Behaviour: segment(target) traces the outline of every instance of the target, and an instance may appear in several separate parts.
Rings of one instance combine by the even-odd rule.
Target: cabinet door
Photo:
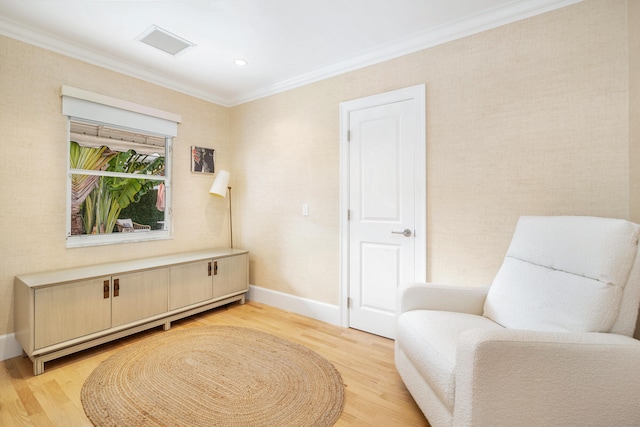
[[[218,259],[214,261],[214,283],[213,287],[214,291],[214,298],[220,297],[242,291],[248,290],[248,256],[245,254]]]
[[[73,282],[65,284],[43,288],[35,289],[34,331],[35,329],[34,343],[35,349],[37,349],[107,329],[111,326],[110,276],[83,281]]]
[[[169,309],[172,310],[200,302],[213,299],[213,289],[212,272],[213,270],[212,261],[202,261],[185,264],[170,267],[170,281],[169,304]]]
[[[112,323],[113,327],[125,324],[166,312],[168,307],[169,268],[159,268],[151,270],[113,276]]]

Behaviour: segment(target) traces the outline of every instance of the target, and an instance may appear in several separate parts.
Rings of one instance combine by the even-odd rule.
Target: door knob
[[[392,234],[401,234],[405,236],[405,237],[409,237],[412,235],[412,231],[409,229],[405,229],[401,231],[391,231]]]

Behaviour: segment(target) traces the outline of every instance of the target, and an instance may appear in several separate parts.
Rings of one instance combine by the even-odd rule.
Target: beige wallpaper
[[[339,169],[339,102],[422,83],[426,83],[428,276],[431,281],[470,284],[489,284],[502,261],[518,216],[526,214],[561,214],[629,217],[628,62],[627,2],[594,0],[585,2],[284,93],[232,108],[231,126],[234,149],[234,170],[241,171],[235,212],[240,245],[252,249],[251,279],[253,284],[333,304],[339,303],[339,219],[338,215]],[[301,204],[310,204],[310,217],[301,216]]]
[[[229,168],[232,156],[228,130],[229,110],[209,103],[4,37],[0,37],[0,246],[0,335],[13,331],[13,278],[17,274],[128,259],[216,246],[227,246],[226,203],[207,194],[214,175],[195,175],[190,172],[190,146],[194,144],[217,149],[218,166]],[[65,249],[66,135],[66,119],[61,113],[60,87],[64,84],[183,115],[173,147],[174,207],[174,240],[70,249]]]
[[[638,26],[631,32],[629,21],[638,22],[638,6],[621,0],[586,0],[579,4],[246,104],[227,109],[0,36],[0,206],[0,335],[12,331],[12,284],[14,274],[227,244],[225,204],[207,195],[210,178],[189,173],[189,146],[196,143],[217,149],[218,166],[231,170],[234,201],[234,238],[236,246],[251,250],[251,284],[331,304],[339,304],[339,103],[357,98],[422,83],[427,87],[427,169],[428,276],[432,281],[477,284],[489,283],[500,264],[518,216],[525,214],[570,214],[630,218],[630,208],[638,213],[640,181],[634,159],[640,157],[637,116],[638,72],[638,53],[629,61],[629,49],[637,49]],[[64,249],[65,129],[60,110],[59,88],[62,83],[180,114],[184,117],[174,147],[174,240],[80,249]],[[302,216],[301,208],[309,203],[309,217]]]
[[[640,223],[640,166],[640,123],[640,2],[636,1],[628,1],[629,54],[629,118],[630,166],[630,219],[636,222]],[[640,335],[640,328],[638,332]]]

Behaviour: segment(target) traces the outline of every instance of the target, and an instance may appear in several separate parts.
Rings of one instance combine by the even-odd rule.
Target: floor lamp
[[[220,170],[217,175],[210,189],[209,193],[215,197],[221,198],[225,198],[228,190],[229,198],[229,217],[230,239],[230,248],[233,248],[232,216],[231,192],[231,188],[228,184],[230,175],[228,171]]]

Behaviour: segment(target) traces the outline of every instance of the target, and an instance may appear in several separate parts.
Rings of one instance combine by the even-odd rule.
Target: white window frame
[[[172,182],[171,178],[172,162],[172,138],[177,135],[177,126],[181,119],[179,115],[162,111],[83,90],[62,85],[62,113],[67,116],[67,156],[66,247],[70,248],[170,239],[172,238],[172,218],[171,200]],[[165,137],[165,176],[154,176],[153,181],[163,181],[165,185],[165,208],[164,229],[138,233],[120,233],[71,235],[71,175],[76,174],[92,174],[105,175],[109,173],[71,169],[69,160],[70,140],[70,124],[73,119],[80,121],[96,123],[129,131]]]

